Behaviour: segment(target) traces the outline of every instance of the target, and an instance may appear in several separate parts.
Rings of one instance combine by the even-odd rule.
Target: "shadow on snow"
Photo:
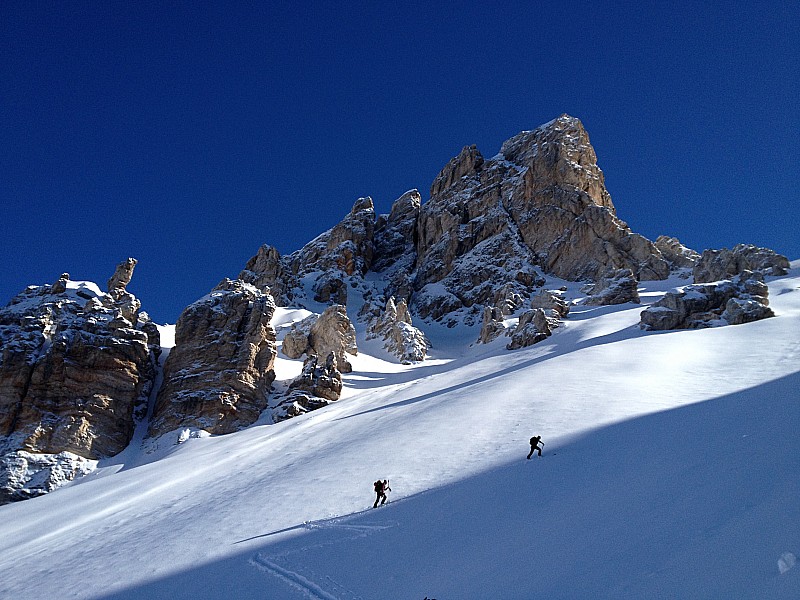
[[[800,593],[800,567],[780,575],[776,562],[784,551],[800,552],[800,457],[799,373],[722,397],[605,426],[570,439],[551,439],[544,459],[524,460],[528,449],[520,448],[519,460],[451,484],[393,502],[385,507],[267,532],[254,531],[252,537],[234,542],[247,548],[221,559],[102,596],[106,600],[197,598],[283,599],[296,597],[349,600],[385,597],[414,599],[553,598],[797,598]]]

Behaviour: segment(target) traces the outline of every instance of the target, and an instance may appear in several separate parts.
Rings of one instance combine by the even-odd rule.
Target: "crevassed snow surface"
[[[434,343],[431,360],[409,368],[388,362],[363,343],[341,401],[326,408],[276,425],[259,424],[230,436],[181,436],[184,443],[134,446],[79,482],[41,498],[0,507],[0,598],[165,598],[353,599],[707,598],[800,598],[800,570],[793,561],[800,550],[800,264],[789,276],[770,280],[770,302],[778,317],[750,324],[694,331],[647,333],[636,328],[642,306],[576,307],[565,324],[547,341],[513,353],[504,350],[505,337],[488,346],[468,346],[478,335],[476,329],[427,331]],[[379,477],[391,480],[390,504],[373,510],[372,482]],[[545,457],[525,460],[530,436],[543,436]],[[642,297],[652,303],[674,282],[648,283]],[[279,378],[300,368],[288,360],[278,365]],[[280,314],[289,321],[302,317],[287,311]]]

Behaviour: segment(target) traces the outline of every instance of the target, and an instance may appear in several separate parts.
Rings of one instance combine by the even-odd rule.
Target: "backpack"
[[[374,490],[379,493],[383,491],[383,483],[380,479],[374,483]]]
[[[541,439],[541,437],[539,436],[535,436],[531,438],[530,441],[531,446],[535,446],[538,445],[538,444]]]

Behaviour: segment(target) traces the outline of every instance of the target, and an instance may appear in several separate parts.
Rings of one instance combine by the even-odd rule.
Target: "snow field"
[[[228,436],[190,437],[178,446],[165,442],[156,453],[130,448],[123,463],[112,461],[84,480],[42,498],[0,507],[0,598],[337,598],[461,598],[798,598],[800,574],[784,556],[800,552],[800,458],[798,390],[800,372],[800,272],[789,276],[770,282],[770,301],[779,317],[745,325],[695,331],[644,333],[636,327],[641,306],[579,307],[551,338],[530,348],[508,353],[503,338],[487,346],[469,346],[478,332],[449,330],[433,337],[432,360],[409,368],[386,362],[377,351],[355,357],[342,400],[326,408],[276,425],[258,425]],[[379,477],[391,479],[390,503],[373,511],[372,482]],[[546,457],[525,460],[532,434],[542,434]],[[652,300],[674,282],[652,282]]]

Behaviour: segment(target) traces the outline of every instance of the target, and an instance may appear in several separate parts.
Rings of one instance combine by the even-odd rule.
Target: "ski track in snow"
[[[257,555],[250,561],[252,565],[267,572],[285,582],[288,586],[297,590],[305,596],[314,600],[341,600],[342,597],[332,595],[328,593],[318,585],[300,574],[282,567],[265,557]]]
[[[329,576],[321,576],[306,568],[303,574],[279,563],[291,564],[293,555],[301,555],[310,550],[334,545],[339,542],[363,537],[399,525],[393,521],[382,523],[355,525],[345,522],[365,511],[344,518],[336,517],[332,519],[303,523],[303,528],[309,530],[334,530],[353,533],[337,537],[334,541],[302,546],[284,553],[274,554],[258,553],[250,559],[249,564],[281,580],[290,587],[312,600],[363,600],[363,597],[348,589]],[[324,586],[317,582],[322,579],[326,580]],[[294,569],[299,568],[293,565]]]

